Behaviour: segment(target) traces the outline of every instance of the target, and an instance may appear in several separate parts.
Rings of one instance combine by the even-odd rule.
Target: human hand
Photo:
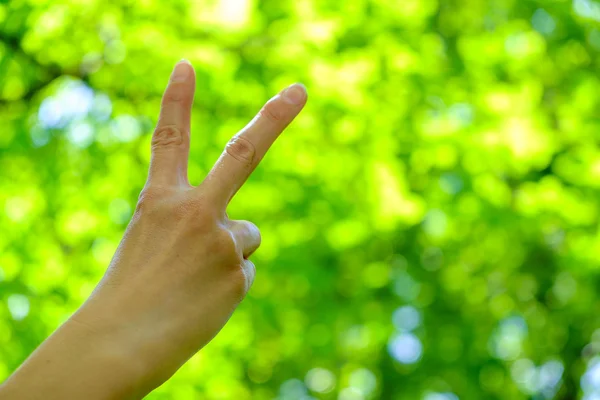
[[[152,156],[148,178],[131,221],[106,274],[86,304],[71,319],[96,331],[110,325],[139,354],[141,365],[148,365],[149,386],[156,386],[168,378],[190,357],[213,338],[227,321],[252,284],[255,274],[255,267],[248,257],[260,246],[260,234],[258,228],[250,222],[229,220],[226,213],[228,203],[259,163],[273,142],[302,109],[306,101],[306,91],[301,84],[292,85],[268,101],[254,119],[232,138],[206,178],[197,188],[188,183],[187,171],[190,137],[190,117],[195,87],[195,73],[188,62],[180,62],[176,66],[163,98],[159,120],[152,139]]]
[[[199,186],[193,187],[188,183],[187,168],[190,139],[190,117],[195,88],[195,74],[191,64],[181,61],[176,66],[162,100],[159,120],[152,139],[152,154],[148,178],[129,226],[106,273],[88,300],[57,332],[47,340],[7,382],[3,393],[14,393],[15,398],[35,398],[52,393],[53,398],[140,398],[164,382],[187,360],[214,337],[225,324],[252,284],[256,268],[248,258],[260,245],[259,229],[249,221],[230,221],[225,211],[228,203],[259,163],[273,142],[302,109],[307,99],[305,88],[298,84],[292,85],[268,101],[255,118],[230,140],[211,171]]]

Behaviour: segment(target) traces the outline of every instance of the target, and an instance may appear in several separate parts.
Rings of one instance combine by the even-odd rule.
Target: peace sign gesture
[[[204,181],[196,188],[191,187],[187,178],[190,136],[190,117],[195,88],[195,75],[192,67],[187,61],[183,60],[176,65],[169,83],[163,97],[159,120],[152,141],[152,157],[146,190],[152,191],[152,196],[162,196],[160,192],[181,191],[204,212],[212,212],[214,217],[226,228],[230,230],[240,253],[246,259],[260,245],[260,234],[255,225],[246,221],[228,221],[225,210],[230,200],[244,183],[265,155],[267,151],[280,134],[302,109],[306,101],[306,92],[303,86],[299,84],[292,85],[268,101],[256,116],[237,134],[230,140],[222,154]],[[254,274],[251,262],[244,260],[247,276],[251,282]]]
[[[255,117],[231,139],[205,180],[197,187],[190,186],[187,176],[190,136],[190,117],[195,88],[195,72],[188,62],[182,61],[176,65],[162,100],[159,120],[152,139],[152,153],[148,179],[139,199],[134,215],[106,273],[92,295],[62,329],[78,331],[81,327],[94,338],[95,347],[84,352],[80,363],[85,364],[89,357],[89,380],[82,377],[88,369],[78,370],[78,380],[72,386],[56,391],[58,398],[112,398],[107,390],[117,388],[132,398],[140,398],[169,378],[183,363],[217,334],[248,290],[254,278],[256,268],[248,258],[260,245],[260,234],[257,227],[249,221],[230,221],[225,213],[228,203],[260,162],[273,142],[301,110],[306,102],[306,91],[301,84],[292,85],[270,99]],[[95,376],[104,364],[106,368],[102,380]],[[114,357],[121,354],[126,358],[122,364],[116,363]],[[65,364],[65,380],[71,373]],[[58,367],[54,373],[63,373]]]
[[[298,114],[306,103],[306,90],[301,84],[293,84],[267,102],[255,118],[250,121],[228,144],[207,178],[199,187],[199,191],[204,191],[223,208],[243,184],[265,155],[267,151],[280,134]],[[187,179],[187,170],[190,136],[190,116],[195,87],[195,77],[193,67],[186,61],[182,60],[176,66],[163,98],[159,121],[152,140],[152,159],[148,183],[164,186],[189,186]]]

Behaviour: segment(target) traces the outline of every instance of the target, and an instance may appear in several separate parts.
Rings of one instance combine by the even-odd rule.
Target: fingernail
[[[191,63],[187,60],[183,59],[178,62],[175,66],[171,75],[171,82],[180,82],[186,80],[190,73],[190,69]]]
[[[295,105],[301,104],[305,100],[307,95],[305,86],[299,83],[296,83],[291,85],[283,91],[282,96],[288,103]]]

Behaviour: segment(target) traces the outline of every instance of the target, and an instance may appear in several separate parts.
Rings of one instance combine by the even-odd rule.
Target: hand
[[[177,64],[163,97],[159,120],[152,139],[152,155],[148,179],[142,191],[133,217],[105,275],[89,299],[66,324],[75,337],[103,338],[97,347],[104,355],[124,353],[126,359],[135,361],[135,365],[127,368],[136,384],[125,392],[134,397],[141,397],[165,381],[187,360],[214,337],[227,321],[252,284],[256,268],[248,258],[260,245],[260,232],[252,222],[229,220],[226,213],[228,203],[258,164],[277,137],[302,109],[306,101],[306,92],[301,84],[292,85],[268,101],[255,118],[229,141],[224,151],[204,181],[196,188],[188,183],[187,168],[190,138],[190,117],[195,87],[195,75],[191,64],[182,61]],[[100,378],[92,377],[88,387],[107,385]],[[82,383],[79,394],[92,399]]]
[[[227,321],[252,284],[255,274],[255,267],[248,257],[260,246],[260,232],[252,222],[228,220],[226,213],[228,202],[243,184],[281,132],[301,110],[307,98],[302,85],[293,85],[269,101],[254,119],[231,140],[203,183],[193,188],[186,179],[190,137],[190,114],[194,94],[195,78],[193,68],[187,62],[179,62],[163,98],[160,118],[152,139],[152,156],[148,180],[142,192],[133,218],[105,276],[90,300],[73,319],[95,328],[109,321],[128,338],[152,367],[153,382],[160,383],[169,377],[190,357],[213,338]]]

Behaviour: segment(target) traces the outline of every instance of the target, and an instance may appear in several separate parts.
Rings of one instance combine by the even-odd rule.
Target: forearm
[[[25,400],[34,399],[134,399],[143,397],[143,366],[128,347],[126,341],[119,337],[119,331],[110,328],[104,329],[92,329],[74,319],[70,319],[42,344],[26,361],[0,388],[0,398]]]

